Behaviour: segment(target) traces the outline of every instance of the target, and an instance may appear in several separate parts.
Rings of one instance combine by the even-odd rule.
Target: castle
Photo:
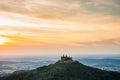
[[[64,56],[65,55],[61,56],[61,60],[57,61],[61,63],[69,62],[67,63],[72,62],[73,62],[72,57],[70,57],[66,56],[68,55]]]

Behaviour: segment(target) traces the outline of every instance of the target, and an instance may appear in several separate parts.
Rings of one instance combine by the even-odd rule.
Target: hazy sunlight
[[[0,45],[4,45],[6,44],[4,43],[9,41],[9,39],[4,37],[0,37]]]

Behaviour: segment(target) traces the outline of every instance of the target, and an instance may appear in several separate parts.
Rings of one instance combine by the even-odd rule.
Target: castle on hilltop
[[[59,62],[62,63],[69,62],[67,63],[72,62],[73,62],[72,57],[66,55],[66,57],[64,54],[62,57],[61,55],[61,60],[57,61]]]

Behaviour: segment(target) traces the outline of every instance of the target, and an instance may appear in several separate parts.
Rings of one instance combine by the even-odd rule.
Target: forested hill
[[[54,64],[49,64],[51,65],[41,67],[33,70],[27,71],[23,71],[15,73],[12,74],[4,77],[0,78],[0,80],[120,80],[120,74],[119,72],[115,72],[102,70],[95,68],[90,67],[82,64],[76,61],[72,62],[58,62]]]

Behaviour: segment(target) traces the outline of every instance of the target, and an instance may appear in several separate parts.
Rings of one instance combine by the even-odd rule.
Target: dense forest
[[[102,70],[95,68],[90,67],[82,64],[76,61],[68,63],[58,63],[58,62],[54,64],[49,64],[51,65],[41,67],[33,70],[16,72],[10,75],[0,78],[0,80],[120,80],[120,73],[118,72],[108,71]]]

